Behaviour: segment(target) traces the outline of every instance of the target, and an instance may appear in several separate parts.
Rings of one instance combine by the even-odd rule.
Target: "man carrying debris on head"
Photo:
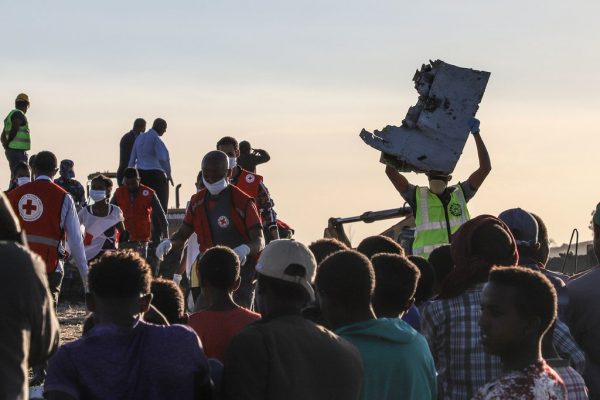
[[[470,218],[466,203],[473,197],[491,170],[491,161],[484,143],[480,135],[479,120],[472,118],[469,122],[470,131],[474,137],[479,159],[479,168],[471,174],[467,181],[448,186],[452,176],[433,172],[428,172],[429,187],[421,187],[411,184],[404,175],[400,174],[396,169],[388,165],[385,170],[386,174],[396,189],[412,209],[415,219],[416,231],[412,249],[413,255],[417,255],[427,258],[434,249],[443,245],[450,243],[452,234],[457,231],[460,226]]]

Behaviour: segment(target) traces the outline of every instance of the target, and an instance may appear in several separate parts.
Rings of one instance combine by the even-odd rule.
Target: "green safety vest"
[[[430,253],[436,248],[449,243],[451,235],[455,233],[461,225],[470,219],[463,191],[461,186],[458,184],[451,187],[455,188],[451,194],[450,200],[445,208],[440,198],[426,187],[416,187],[416,198],[415,239],[413,243],[413,254],[426,258],[428,258]]]
[[[8,135],[12,128],[12,116],[17,112],[22,114],[25,119],[26,123],[20,127],[12,141],[8,143],[7,147],[11,149],[27,151],[31,149],[31,143],[29,130],[27,120],[24,114],[21,110],[15,109],[8,114],[4,121],[4,129],[2,134],[8,139]]]

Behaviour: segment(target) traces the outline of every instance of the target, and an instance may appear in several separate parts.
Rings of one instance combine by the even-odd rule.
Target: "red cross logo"
[[[218,218],[217,222],[219,226],[219,227],[223,228],[227,228],[229,225],[229,220],[226,216],[222,216]]]
[[[24,205],[22,207],[24,211],[25,211],[27,215],[31,215],[33,211],[37,210],[37,206],[33,204],[33,203],[31,199],[28,199]]]
[[[19,199],[18,206],[18,210],[20,215],[23,220],[27,222],[31,222],[37,220],[42,215],[44,207],[42,202],[40,198],[35,195],[31,194],[25,194]]]

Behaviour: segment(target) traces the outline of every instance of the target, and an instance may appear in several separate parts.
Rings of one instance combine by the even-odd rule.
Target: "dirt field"
[[[82,324],[86,314],[85,304],[81,303],[60,302],[58,306],[58,315],[60,326],[60,336],[61,344],[75,340],[81,336],[82,328]]]

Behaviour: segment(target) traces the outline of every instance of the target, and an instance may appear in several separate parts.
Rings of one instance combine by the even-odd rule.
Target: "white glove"
[[[162,261],[165,255],[170,251],[172,247],[172,243],[170,239],[166,239],[163,241],[157,246],[156,251],[156,257],[161,261]]]
[[[173,277],[173,281],[178,287],[180,284],[182,279],[182,275],[178,274],[174,274]]]
[[[244,265],[246,262],[246,258],[250,253],[250,248],[246,244],[242,244],[232,249],[236,253],[240,260],[240,265]]]

